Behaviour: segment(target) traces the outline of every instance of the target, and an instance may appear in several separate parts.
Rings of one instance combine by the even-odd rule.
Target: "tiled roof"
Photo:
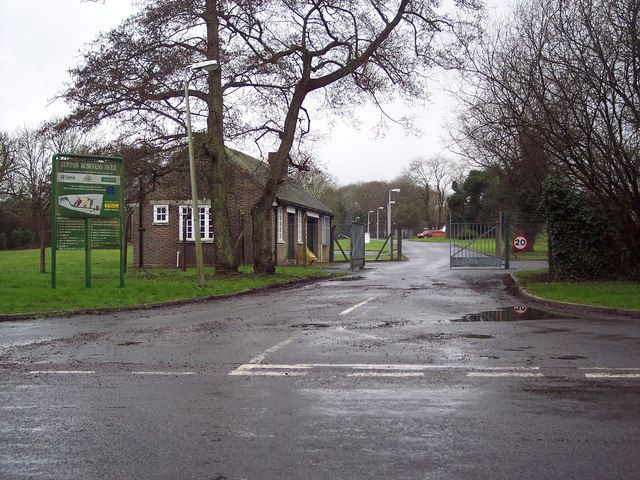
[[[293,206],[300,207],[320,213],[333,216],[333,212],[317,198],[300,185],[293,180],[287,177],[279,187],[276,198],[279,202]],[[269,164],[260,160],[233,149],[227,148],[228,158],[234,164],[242,171],[252,176],[257,183],[264,187],[266,184],[270,167]]]

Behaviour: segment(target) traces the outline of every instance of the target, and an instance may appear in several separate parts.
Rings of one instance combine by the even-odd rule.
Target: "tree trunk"
[[[216,250],[216,273],[237,272],[238,268],[229,222],[227,202],[227,157],[224,142],[223,103],[223,96],[221,67],[208,73],[208,85],[209,89],[208,98],[209,113],[207,121],[207,131],[205,143],[205,150],[210,162],[209,177],[209,194],[212,204],[211,208]],[[207,57],[218,61],[220,67],[218,4],[217,0],[207,0],[206,5],[205,18],[207,22]]]
[[[253,236],[252,234],[254,272],[259,273],[266,273],[271,274],[275,273],[275,264],[272,247],[273,232],[271,218],[272,207],[263,202],[258,202],[253,208],[252,214]]]
[[[306,85],[300,83],[296,88],[290,104],[281,135],[281,140],[279,148],[272,160],[268,179],[262,195],[252,209],[253,233],[253,256],[254,272],[259,273],[275,273],[275,262],[273,257],[271,225],[270,217],[279,184],[286,174],[288,165],[289,152],[293,144],[297,123],[297,119],[308,90]]]

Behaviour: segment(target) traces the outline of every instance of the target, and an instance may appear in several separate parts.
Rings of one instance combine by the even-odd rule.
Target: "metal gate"
[[[493,267],[502,265],[502,224],[501,219],[492,223],[453,223],[450,218],[449,228],[450,248],[450,268],[457,267]]]
[[[350,230],[350,237],[351,253],[350,257],[351,269],[359,268],[363,268],[365,264],[365,225],[360,223],[352,222]]]

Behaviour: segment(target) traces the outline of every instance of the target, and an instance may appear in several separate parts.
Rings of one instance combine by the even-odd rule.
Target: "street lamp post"
[[[195,242],[195,249],[198,280],[198,285],[202,288],[205,284],[204,266],[200,225],[200,215],[198,201],[197,185],[193,143],[191,121],[191,115],[189,103],[189,81],[193,71],[200,70],[212,71],[219,68],[217,60],[208,60],[189,65],[185,70],[184,84],[185,94],[185,103],[188,143],[189,162],[192,198],[192,226]]]
[[[374,213],[374,212],[370,210],[367,215],[367,232],[370,236],[370,219],[369,214]]]
[[[388,201],[387,213],[388,225],[388,235],[390,236],[389,245],[389,251],[390,259],[393,259],[393,241],[392,224],[392,220],[391,205],[396,202],[391,200],[391,192],[397,192],[395,193],[402,191],[398,188],[396,188],[389,190]]]
[[[376,239],[379,239],[379,216],[380,210],[384,210],[384,207],[382,206],[378,207],[377,208],[377,212],[376,231]]]

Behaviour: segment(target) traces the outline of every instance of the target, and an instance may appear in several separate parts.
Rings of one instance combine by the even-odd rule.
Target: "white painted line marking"
[[[271,369],[289,369],[293,370],[314,368],[314,366],[305,364],[294,365],[276,364],[245,364],[240,366],[237,370],[248,370]]]
[[[640,367],[632,367],[628,368],[618,367],[612,368],[614,367],[578,367],[578,370],[604,371],[640,371]]]
[[[258,375],[260,374],[251,371],[255,368],[264,368],[260,365],[263,360],[269,355],[279,350],[293,342],[297,337],[292,337],[287,339],[264,351],[264,352],[250,360],[248,364],[241,365],[241,366],[229,373],[229,375]],[[266,368],[274,368],[271,366],[267,366]],[[286,367],[280,366],[281,369]]]
[[[249,364],[258,364],[262,362],[267,356],[273,353],[286,346],[294,341],[296,337],[291,337],[266,350],[261,354],[255,357],[249,361]]]
[[[81,375],[86,374],[95,374],[95,371],[87,370],[36,370],[28,372],[28,374],[54,374],[58,375],[71,374],[77,374]]]
[[[630,373],[626,374],[622,373],[586,373],[585,376],[586,378],[599,379],[640,379],[640,373]]]
[[[359,303],[339,313],[339,315],[345,315],[364,305],[368,303],[375,298],[371,297]]]
[[[316,369],[350,370],[356,372],[347,374],[348,376],[375,377],[415,377],[424,376],[424,372],[431,371],[462,370],[469,370],[468,376],[487,377],[542,377],[541,373],[529,373],[533,371],[537,371],[541,368],[535,366],[507,367],[490,367],[455,365],[432,365],[410,364],[401,365],[381,364],[328,364],[324,363],[312,364],[269,364],[251,363],[242,365],[229,373],[229,375],[259,375],[272,376],[305,375],[305,371]]]
[[[251,370],[235,370],[229,373],[230,376],[286,376],[305,376],[307,372],[291,371],[275,371],[263,370],[259,371]]]
[[[169,371],[135,371],[129,373],[132,375],[147,375],[170,376],[175,375],[179,376],[181,375],[184,376],[194,375],[197,373],[188,371],[187,372]]]

